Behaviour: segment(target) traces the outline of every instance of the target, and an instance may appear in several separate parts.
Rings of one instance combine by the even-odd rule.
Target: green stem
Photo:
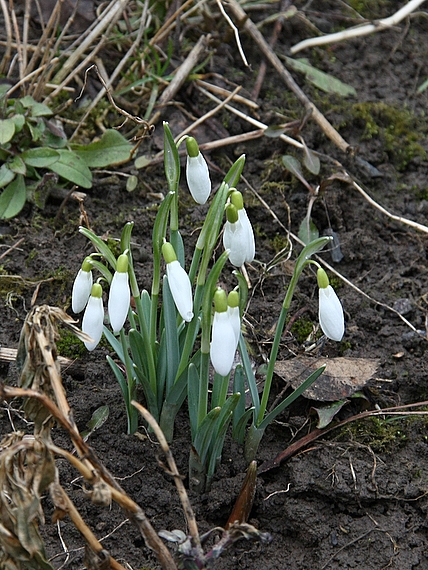
[[[138,411],[130,404],[135,398],[136,385],[134,372],[131,359],[129,355],[127,339],[123,327],[120,332],[120,337],[125,363],[128,392],[126,400],[128,431],[129,434],[134,434],[138,427]]]
[[[209,377],[209,365],[210,361],[209,357],[209,353],[203,352],[201,350],[200,377],[200,388],[199,392],[198,413],[198,425],[199,427],[207,414],[208,408]]]
[[[229,385],[230,377],[230,373],[226,376],[222,376],[216,372],[213,381],[213,386],[211,402],[211,409],[217,407],[222,407],[226,401]]]

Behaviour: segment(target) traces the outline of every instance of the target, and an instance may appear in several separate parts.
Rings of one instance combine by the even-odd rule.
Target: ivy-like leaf
[[[3,164],[0,168],[0,188],[2,188],[11,182],[15,177],[15,173],[11,171],[7,165]]]
[[[105,131],[101,139],[88,145],[77,145],[73,146],[74,153],[81,158],[88,167],[95,168],[101,168],[111,165],[124,163],[130,159],[133,146],[129,143],[125,137],[115,130],[110,129]]]
[[[19,99],[24,108],[31,108],[31,115],[34,117],[51,116],[53,113],[49,107],[45,104],[36,102],[31,96],[26,96]]]
[[[17,174],[21,174],[25,176],[27,173],[26,165],[25,164],[21,157],[17,155],[8,164],[9,167],[11,171],[16,173]]]
[[[58,151],[50,148],[44,147],[35,147],[37,148],[32,148],[25,151],[21,154],[21,157],[26,164],[33,167],[38,168],[46,168],[50,166],[59,160],[60,156]]]
[[[301,168],[300,162],[294,157],[290,155],[282,155],[282,161],[284,166],[288,170],[298,178],[313,195],[314,191],[303,175]]]
[[[5,144],[9,142],[13,137],[15,133],[15,122],[11,119],[0,120],[0,144]]]
[[[23,175],[18,175],[5,189],[0,196],[0,218],[7,219],[16,216],[22,209],[26,201],[26,189]]]
[[[307,215],[300,224],[298,235],[299,239],[306,245],[315,240],[319,237],[319,233],[318,229],[310,217],[309,220]]]
[[[73,152],[71,151],[61,149],[58,150],[59,158],[56,162],[49,166],[49,169],[66,179],[83,188],[92,188],[92,173],[82,159]]]

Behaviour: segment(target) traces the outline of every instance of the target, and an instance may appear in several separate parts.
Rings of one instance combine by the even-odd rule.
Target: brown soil
[[[268,546],[242,540],[217,562],[215,568],[311,570],[356,568],[365,570],[428,568],[427,510],[428,474],[427,421],[422,417],[388,420],[365,420],[332,433],[276,468],[259,476],[250,522],[274,538]],[[335,280],[346,314],[347,331],[341,344],[326,342],[322,355],[379,359],[377,376],[364,391],[369,409],[428,400],[428,377],[426,332],[428,276],[426,235],[386,217],[349,186],[335,181],[314,208],[313,219],[322,234],[330,226],[338,233],[344,258],[333,267],[378,302],[400,310],[418,332],[411,329],[397,314]],[[343,155],[310,120],[302,133],[309,147],[335,159],[364,184],[370,195],[392,213],[425,224],[428,210],[427,175],[428,162],[422,151],[409,152],[409,131],[392,130],[398,118],[385,110],[395,108],[414,117],[409,129],[422,150],[428,151],[426,119],[427,91],[417,95],[416,89],[428,75],[428,22],[420,15],[390,31],[303,53],[313,64],[356,88],[358,96],[347,100],[318,92],[297,75],[297,80],[348,142],[358,147],[358,155],[378,169],[382,176],[372,178],[352,157]],[[108,404],[110,412],[107,422],[89,438],[93,449],[133,499],[141,505],[157,530],[187,529],[173,481],[157,463],[158,445],[151,438],[126,435],[126,416],[119,388],[104,357],[110,352],[104,345],[90,354],[83,351],[78,363],[63,371],[64,386],[79,429],[84,430],[95,409]],[[2,259],[2,281],[6,275],[22,276],[2,291],[0,346],[16,348],[21,327],[34,294],[37,304],[52,304],[69,310],[72,280],[90,247],[78,233],[79,213],[76,203],[69,202],[56,220],[59,204],[52,199],[42,213],[28,205],[18,218],[1,224],[3,250],[24,238],[17,248]],[[94,231],[117,238],[124,222],[133,219],[136,263],[141,288],[150,288],[151,229],[158,202],[150,192],[165,191],[161,166],[139,172],[140,183],[136,191],[128,194],[122,184],[103,186],[101,176],[84,201]],[[248,213],[256,228],[256,261],[247,269],[255,291],[248,312],[248,337],[259,364],[267,351],[289,276],[289,265],[280,263],[264,275],[265,266],[286,242],[286,233],[243,184]],[[307,207],[308,191],[281,167],[280,155],[295,152],[280,140],[266,138],[210,154],[216,185],[229,155],[247,154],[244,175],[286,228],[290,214],[291,231],[296,234]],[[85,496],[79,476],[62,459],[59,463],[62,484],[110,554],[135,568],[158,568],[156,559],[116,505],[109,509],[93,506]],[[202,532],[225,524],[243,481],[246,467],[241,448],[229,438],[211,491],[201,496],[189,493]],[[309,411],[314,402],[301,398],[267,430],[258,454],[259,464],[272,458],[315,426]],[[43,530],[49,554],[56,568],[82,569],[83,540],[66,517],[58,526],[49,522],[53,504],[45,498],[46,520]],[[303,114],[270,67],[259,98],[259,117],[266,123],[279,123],[275,111],[297,119]],[[244,70],[233,43],[219,46],[211,70],[227,75],[228,68],[250,92],[261,60],[244,36],[243,43],[253,70]],[[317,298],[315,278],[309,271],[302,278],[290,314],[306,307],[304,318],[317,323]],[[185,407],[178,417],[172,449],[180,471],[186,476],[190,437]],[[207,210],[195,206],[188,200],[183,180],[183,237],[187,245]],[[294,20],[285,26],[276,49],[282,54],[308,32]],[[323,31],[331,30],[330,4],[321,0],[311,4],[312,18]],[[295,330],[284,338],[280,356],[282,360],[304,352],[303,340]],[[232,135],[249,129],[245,123],[224,112],[217,125]],[[381,127],[368,133],[370,119],[354,111],[356,102],[385,104],[369,111]],[[341,169],[323,158],[320,177],[308,176],[314,185]],[[16,383],[15,365],[1,365],[1,379]],[[182,91],[183,102],[197,107],[203,104],[196,92]],[[352,401],[339,414],[340,420],[363,409],[363,405]],[[12,430],[5,406],[0,410],[1,434]],[[384,17],[399,8],[395,2],[385,2],[375,16]],[[63,430],[55,428],[54,441],[68,448],[70,444]],[[155,137],[142,144],[142,153],[154,152],[161,128]],[[15,410],[11,414],[16,428],[26,429]],[[174,132],[175,118],[167,108],[162,118],[169,121]],[[275,397],[285,386],[278,377],[273,392]],[[30,280],[40,281],[52,277],[37,288]],[[69,551],[65,555],[58,531]],[[321,257],[332,264],[328,251]],[[200,136],[214,137],[205,130]],[[385,135],[393,132],[393,142]]]

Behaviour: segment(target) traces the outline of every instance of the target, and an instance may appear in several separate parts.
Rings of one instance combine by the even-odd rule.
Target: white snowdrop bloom
[[[215,309],[212,326],[212,332],[210,348],[210,356],[211,362],[216,372],[222,376],[227,376],[231,371],[234,361],[236,349],[236,336],[228,309],[226,293],[220,288],[214,294]]]
[[[84,342],[85,345],[88,351],[93,351],[99,343],[103,332],[104,312],[102,297],[102,289],[100,284],[96,283],[92,286],[91,294],[88,301],[82,322],[82,331],[89,335],[92,338],[93,342]]]
[[[224,248],[230,250],[229,257],[230,262],[237,267],[241,267],[244,263],[253,261],[255,253],[255,243],[253,230],[247,214],[243,205],[243,200],[242,195],[238,190],[233,190],[230,195],[230,202],[226,208],[226,220],[223,233],[223,242]]]
[[[193,319],[193,307],[192,286],[188,275],[177,259],[175,251],[172,245],[168,242],[164,242],[162,246],[162,253],[166,263],[166,269],[169,287],[175,304],[177,309],[184,321],[189,322]]]
[[[216,372],[222,376],[227,376],[231,371],[234,361],[236,349],[236,337],[227,311],[222,312],[215,312],[212,327],[212,338],[210,346],[210,356],[211,362]]]
[[[254,260],[255,254],[255,242],[253,229],[245,208],[241,208],[243,209],[238,209],[239,220],[241,223],[245,233],[245,240],[247,251],[246,262],[250,262]]]
[[[186,140],[186,147],[188,152],[186,170],[186,177],[188,186],[193,199],[199,204],[205,204],[211,192],[211,181],[207,164],[203,156],[200,152],[197,143],[193,137],[188,137]]]
[[[239,295],[237,291],[231,291],[228,296],[228,304],[227,311],[229,318],[231,324],[235,335],[235,352],[239,342],[241,330],[241,321],[239,303]]]
[[[167,263],[166,269],[169,285],[173,299],[178,311],[183,319],[187,322],[191,321],[193,317],[193,306],[192,289],[189,277],[187,273],[177,260]]]
[[[320,325],[325,335],[330,339],[336,341],[341,341],[343,337],[345,328],[344,321],[344,317],[342,305],[333,288],[329,283],[327,275],[324,270],[319,268],[317,274],[319,289],[319,319]]]
[[[72,309],[74,313],[80,313],[85,307],[88,301],[93,283],[92,266],[86,258],[78,272],[73,284],[72,293]]]
[[[116,271],[113,277],[110,287],[108,305],[108,312],[111,326],[114,332],[117,333],[122,329],[126,319],[130,305],[130,294],[128,268],[128,256],[125,254],[121,254],[117,260]]]

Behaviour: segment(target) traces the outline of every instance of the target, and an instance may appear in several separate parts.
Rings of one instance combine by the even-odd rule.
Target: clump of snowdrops
[[[118,358],[107,358],[121,389],[125,403],[130,434],[137,429],[137,413],[131,402],[136,396],[137,385],[142,388],[147,408],[158,421],[168,440],[172,441],[175,416],[187,398],[192,442],[189,464],[191,486],[201,491],[209,486],[222,453],[225,436],[231,424],[233,437],[243,444],[248,461],[253,460],[267,426],[308,387],[319,377],[325,367],[317,370],[269,413],[267,407],[279,345],[287,314],[298,279],[307,263],[319,264],[309,258],[331,241],[329,237],[318,238],[307,245],[299,255],[281,310],[272,347],[263,391],[260,398],[241,328],[242,313],[247,299],[247,285],[239,267],[254,260],[255,246],[253,230],[244,206],[242,194],[236,189],[245,163],[245,155],[236,160],[213,197],[191,258],[190,266],[186,269],[185,247],[179,229],[178,203],[180,175],[179,146],[185,141],[187,152],[186,176],[189,189],[196,203],[205,204],[211,195],[211,183],[207,164],[194,138],[185,136],[175,144],[168,124],[164,123],[164,163],[169,192],[160,205],[153,228],[153,278],[150,292],[139,288],[133,266],[131,243],[132,222],[125,224],[120,241],[121,254],[116,258],[103,240],[86,228],[79,229],[92,243],[97,251],[84,260],[73,287],[72,308],[75,313],[85,310],[81,327],[94,341],[85,343],[88,350],[94,350],[104,334]],[[344,334],[343,310],[324,270],[318,266],[319,306],[320,325],[327,337],[339,342]],[[228,292],[218,286],[221,273],[232,270],[237,286]],[[109,289],[108,316],[110,327],[104,324],[103,289]],[[224,251],[212,262],[221,234]],[[246,405],[245,392],[248,387],[252,405]],[[230,375],[233,374],[233,393],[229,394]],[[240,363],[233,370],[237,349]],[[93,282],[94,270],[101,275]],[[135,301],[132,309],[130,303],[131,295]]]

